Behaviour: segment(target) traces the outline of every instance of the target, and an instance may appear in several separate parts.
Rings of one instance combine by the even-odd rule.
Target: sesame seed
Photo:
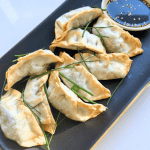
[[[127,26],[130,26],[129,22],[128,24],[127,22]]]
[[[136,20],[134,17],[133,20]]]
[[[125,6],[126,5],[122,6],[124,9]]]
[[[123,19],[123,17],[120,18]]]
[[[131,16],[131,12],[127,15],[130,16]]]
[[[140,20],[140,18],[137,19]]]
[[[140,5],[139,6],[140,8]]]

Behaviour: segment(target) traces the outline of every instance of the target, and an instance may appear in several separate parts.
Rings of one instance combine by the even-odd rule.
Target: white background
[[[52,12],[60,5],[65,1],[63,0],[0,0],[0,58],[10,49],[16,44],[27,34],[34,28]],[[137,100],[129,109],[125,114],[115,125],[107,135],[103,139],[97,146],[94,150],[146,150],[150,150],[150,107],[150,85]]]

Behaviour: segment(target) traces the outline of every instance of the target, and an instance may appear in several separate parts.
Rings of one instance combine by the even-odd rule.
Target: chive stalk
[[[95,96],[93,94],[85,89],[74,82],[70,79],[68,78],[60,72],[59,73],[59,74],[70,82],[75,85],[80,89],[81,89],[92,96]]]
[[[93,8],[97,8],[103,10],[101,11],[106,11],[106,9],[103,9],[96,6],[93,6]]]
[[[106,45],[102,36],[99,32],[97,28],[94,27],[97,32],[99,35],[98,35],[101,39],[103,43],[103,44],[106,49],[107,51],[107,49]]]
[[[92,74],[91,70],[89,68],[86,63],[79,50],[78,49],[77,47],[78,52],[84,63],[90,73]]]
[[[61,69],[70,68],[74,68],[69,66],[72,66],[70,65],[82,63],[83,61],[78,62],[72,63],[63,67],[58,68],[54,69],[50,69],[52,70],[46,72],[39,75],[38,75],[28,78],[32,80],[33,79],[37,77],[42,76],[48,74],[49,74],[53,71]],[[92,61],[85,61],[86,62],[94,62]]]
[[[60,111],[58,115],[59,116],[57,116],[55,128],[56,130],[56,126],[60,115]],[[52,134],[48,143],[50,145],[52,138],[54,134]]]
[[[12,62],[18,61],[18,57],[19,58],[27,55],[32,53],[34,52],[31,52],[29,53],[17,55],[15,55],[13,56],[17,57],[17,59],[13,60]],[[41,48],[44,50],[45,48],[46,47]]]
[[[82,36],[83,38],[85,33],[85,32],[87,28],[89,25],[93,20],[92,20],[89,22],[88,23],[84,29]]]
[[[113,92],[111,96],[108,100],[107,104],[105,105],[108,105],[112,97],[118,88],[121,83],[123,82],[124,78],[123,78],[117,86]]]
[[[87,29],[98,28],[109,28],[114,26],[109,26],[107,27],[87,27]],[[79,28],[84,29],[86,27],[80,26],[78,27],[72,27],[75,29]]]
[[[37,118],[38,120],[44,135],[47,147],[47,150],[50,150],[48,140],[45,132],[43,126],[41,122],[41,120],[34,112],[30,107],[30,105],[25,101],[23,97],[24,91],[22,91],[21,97],[23,100],[23,101],[25,104],[30,110]]]
[[[73,92],[80,97],[87,100],[88,101],[94,104],[99,104],[93,101],[88,99],[80,94],[74,90],[72,89]]]
[[[44,87],[44,91],[47,98],[48,103],[49,102],[48,93],[47,92],[46,83],[43,84]]]

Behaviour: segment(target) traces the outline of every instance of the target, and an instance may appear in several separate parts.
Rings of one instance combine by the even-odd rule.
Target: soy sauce
[[[123,25],[129,26],[132,27],[139,27],[144,26],[150,23],[150,3],[149,5],[146,1],[138,0],[112,0],[108,3],[107,7],[107,11],[110,17],[115,21]]]

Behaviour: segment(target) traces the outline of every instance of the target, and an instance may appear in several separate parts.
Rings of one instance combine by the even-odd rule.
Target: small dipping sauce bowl
[[[126,30],[133,31],[140,31],[145,30],[150,28],[150,0],[102,0],[101,7],[102,9],[106,9],[106,11],[103,11],[105,15],[106,15],[114,22],[119,26],[124,29]]]

